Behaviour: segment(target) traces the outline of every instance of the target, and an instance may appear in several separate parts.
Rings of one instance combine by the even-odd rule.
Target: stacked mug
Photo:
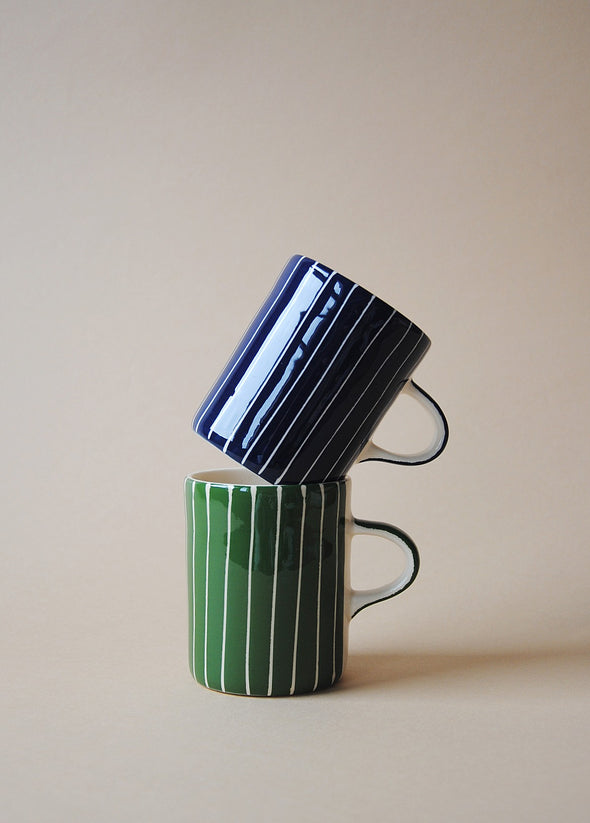
[[[185,480],[189,606],[189,660],[193,677],[208,688],[235,694],[270,696],[301,694],[330,686],[340,678],[346,662],[349,620],[365,607],[398,594],[414,582],[419,566],[418,550],[409,536],[395,526],[352,517],[348,472],[353,463],[374,460],[406,465],[425,464],[440,455],[448,440],[448,426],[437,403],[410,379],[430,345],[428,337],[405,316],[341,274],[306,256],[292,257],[195,416],[193,430],[240,464],[236,467],[192,474]],[[405,456],[377,446],[370,438],[384,414],[402,390],[428,409],[436,425],[433,440],[423,451]],[[353,590],[350,584],[350,546],[353,535],[372,534],[391,541],[405,554],[405,570],[393,581],[373,590]]]

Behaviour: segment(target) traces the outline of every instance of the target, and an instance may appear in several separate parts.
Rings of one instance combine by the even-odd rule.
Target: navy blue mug
[[[409,378],[430,346],[430,340],[415,324],[385,302],[337,272],[308,257],[297,255],[290,259],[268,297],[195,416],[193,430],[248,469],[273,484],[324,482],[344,477],[353,463],[374,460],[413,465],[429,462],[442,453],[448,438],[448,427],[440,407]],[[404,456],[376,446],[369,438],[400,391],[407,391],[431,412],[436,430],[432,443],[419,453]]]

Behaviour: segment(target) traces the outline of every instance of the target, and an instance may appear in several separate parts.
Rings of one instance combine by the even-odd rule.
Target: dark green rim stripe
[[[210,543],[210,491],[211,485],[206,482],[205,487],[207,526],[206,556],[205,573],[205,607],[204,630],[204,675],[205,685],[209,688],[207,651],[208,643],[208,587]]]
[[[324,486],[320,483],[321,507],[319,534],[318,565],[317,605],[316,616],[316,666],[315,671],[314,692],[317,688],[319,679],[319,655],[320,633],[321,603],[322,570],[323,552],[323,534],[324,512],[325,507]]]
[[[189,608],[188,612],[189,624],[189,666],[193,677],[195,676],[194,663],[194,633],[193,618],[194,610],[193,606],[194,600],[194,565],[193,561],[195,540],[194,527],[194,503],[190,503],[194,498],[189,499],[189,482],[187,477],[184,484],[186,513],[187,517],[186,532],[187,537],[186,544],[186,558],[188,574],[187,579],[188,586],[187,589]],[[189,513],[193,516],[189,523]]]
[[[336,519],[336,527],[335,540],[336,552],[335,575],[333,630],[333,662],[332,685],[336,679],[336,644],[337,622],[338,591],[339,565],[340,556],[339,547],[340,507],[340,485],[337,485],[337,492]]]
[[[306,487],[301,485],[300,489],[302,496],[302,509],[299,554],[299,564],[296,608],[293,651],[292,677],[291,681],[290,694],[294,694],[296,681],[297,659],[298,640],[300,607],[303,554],[304,529],[306,509]]]
[[[271,630],[269,643],[270,647],[269,652],[269,663],[268,686],[267,695],[272,696],[273,678],[274,650],[275,618],[276,614],[276,597],[278,573],[278,558],[280,534],[281,509],[282,501],[282,488],[277,486],[277,513],[274,556],[273,563],[273,583],[271,607]],[[252,520],[252,534],[254,530]]]
[[[225,669],[226,647],[227,625],[227,598],[229,575],[229,564],[231,544],[231,523],[232,505],[233,487],[229,485],[228,492],[227,519],[227,538],[225,558],[224,585],[223,610],[222,643],[221,676],[221,681],[222,691],[225,691]]]
[[[251,607],[252,585],[252,571],[254,547],[255,527],[254,528],[255,517],[256,487],[252,486],[250,491],[251,503],[251,513],[250,536],[249,550],[248,573],[247,615],[246,630],[246,645],[245,672],[246,694],[251,695],[250,684],[250,646],[251,624]]]
[[[192,563],[191,567],[192,581],[192,664],[193,676],[196,677],[196,668],[195,657],[196,653],[195,646],[196,624],[196,600],[195,595],[196,583],[195,566],[196,544],[196,530],[195,523],[196,519],[195,508],[195,496],[196,488],[191,491],[192,507],[192,531],[193,535],[192,546]]]

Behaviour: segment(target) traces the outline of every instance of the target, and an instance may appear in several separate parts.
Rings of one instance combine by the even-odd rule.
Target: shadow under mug
[[[442,453],[449,435],[444,415],[433,399],[409,379],[430,345],[430,339],[409,319],[377,297],[339,273],[305,256],[292,257],[217,381],[194,417],[193,429],[240,464],[272,483],[309,483],[344,477],[356,461],[374,460],[413,465],[429,462]],[[429,410],[436,427],[432,443],[424,451],[408,455],[397,454],[372,444],[370,437],[388,408],[403,389]]]
[[[274,486],[265,483],[248,471],[238,468],[207,471],[191,475],[185,479],[189,617],[189,658],[191,673],[200,684],[220,692],[256,696],[285,696],[315,691],[333,685],[340,677],[346,664],[349,620],[363,608],[400,593],[414,581],[420,564],[416,546],[404,532],[388,524],[355,519],[350,512],[350,478],[319,484]],[[350,546],[353,535],[372,534],[392,541],[405,554],[405,568],[393,582],[374,589],[357,591],[350,587]]]

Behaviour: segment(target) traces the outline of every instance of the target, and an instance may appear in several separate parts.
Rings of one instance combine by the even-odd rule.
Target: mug
[[[346,662],[349,622],[361,609],[400,593],[414,581],[420,564],[416,546],[404,532],[388,524],[356,519],[350,513],[350,478],[318,484],[272,486],[246,470],[239,468],[194,473],[185,479],[189,617],[189,658],[192,675],[201,684],[216,691],[253,696],[283,696],[311,692],[333,685],[341,676]],[[372,534],[390,540],[403,550],[406,562],[403,572],[392,582],[374,589],[357,591],[351,588],[349,559],[351,538],[358,534]]]
[[[274,484],[321,482],[344,477],[353,463],[373,460],[416,465],[431,461],[443,451],[449,435],[445,417],[436,402],[409,378],[431,344],[429,339],[414,323],[379,298],[337,272],[307,257],[295,256],[290,259],[269,296],[245,334],[213,388],[196,413],[192,424],[195,431],[252,472]],[[377,446],[369,439],[394,399],[403,390],[419,401],[433,416],[436,431],[432,443],[420,453],[401,455]]]

